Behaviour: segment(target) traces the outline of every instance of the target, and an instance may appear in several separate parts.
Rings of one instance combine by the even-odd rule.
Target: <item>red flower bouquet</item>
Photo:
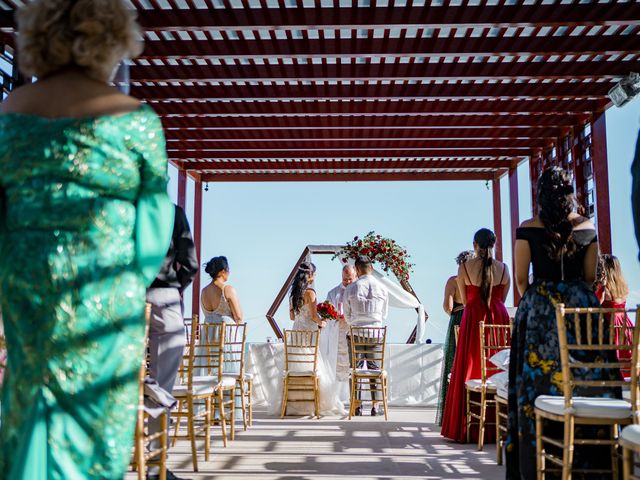
[[[328,320],[336,320],[340,317],[334,306],[329,302],[324,302],[317,305],[317,312],[319,316],[323,319]]]

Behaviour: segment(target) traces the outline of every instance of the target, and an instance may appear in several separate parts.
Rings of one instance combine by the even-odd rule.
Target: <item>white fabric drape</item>
[[[389,305],[392,307],[408,309],[417,309],[416,336],[416,343],[423,343],[426,335],[425,323],[426,323],[424,308],[417,298],[405,290],[398,284],[394,282],[376,270],[372,273],[387,289],[389,293]]]

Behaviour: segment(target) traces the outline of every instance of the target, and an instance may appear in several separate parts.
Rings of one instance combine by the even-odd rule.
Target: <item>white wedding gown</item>
[[[328,329],[325,333],[324,328],[320,335],[320,343],[323,347],[319,348],[317,372],[319,377],[320,393],[320,414],[325,415],[337,415],[346,414],[346,410],[339,398],[340,385],[336,378],[336,372],[335,359],[330,358],[337,354],[337,336],[334,329]],[[318,330],[318,324],[311,320],[311,309],[306,303],[296,315],[291,329],[296,330]],[[314,408],[313,401],[307,402],[292,402],[287,404],[287,415],[314,415]],[[279,413],[284,385],[282,380],[278,400],[269,405],[271,413],[275,414]],[[298,398],[309,398],[309,394],[305,392]],[[290,392],[289,398],[294,398],[298,392]]]

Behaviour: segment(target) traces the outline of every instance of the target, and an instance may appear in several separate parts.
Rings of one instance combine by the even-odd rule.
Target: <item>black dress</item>
[[[591,288],[584,280],[584,260],[588,246],[597,241],[595,229],[574,230],[574,239],[578,246],[576,253],[562,262],[550,259],[544,248],[546,236],[543,228],[528,227],[517,229],[515,238],[528,241],[530,247],[534,281],[528,288],[519,304],[515,319],[512,341],[509,376],[509,408],[508,433],[505,445],[508,479],[536,479],[534,402],[538,395],[562,395],[558,338],[555,310],[557,303],[563,303],[569,307],[600,307],[599,302]],[[573,464],[575,468],[594,468],[594,459],[604,458],[608,464],[610,456],[609,446],[599,447],[576,447]],[[574,372],[584,379],[602,379],[602,369],[595,371]],[[600,396],[619,397],[620,391],[597,391]],[[585,360],[598,352],[576,352],[573,356],[583,356]],[[593,391],[577,393],[594,395]],[[604,375],[616,375],[609,370]],[[604,452],[600,455],[597,450],[603,448]],[[545,428],[547,434],[551,431]]]

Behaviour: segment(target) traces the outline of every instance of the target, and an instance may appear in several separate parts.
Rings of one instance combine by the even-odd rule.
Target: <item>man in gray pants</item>
[[[185,334],[183,316],[182,292],[192,281],[198,271],[198,263],[194,244],[184,210],[176,204],[174,225],[171,243],[163,264],[156,278],[147,291],[147,300],[151,305],[151,316],[149,336],[150,366],[150,374],[164,390],[171,393],[182,358],[185,345]],[[154,433],[160,430],[160,419],[149,419],[149,432]],[[151,480],[159,479],[159,468],[150,467],[147,478]],[[180,480],[171,471],[167,470],[167,480]],[[151,449],[159,448],[159,443],[151,445]]]

